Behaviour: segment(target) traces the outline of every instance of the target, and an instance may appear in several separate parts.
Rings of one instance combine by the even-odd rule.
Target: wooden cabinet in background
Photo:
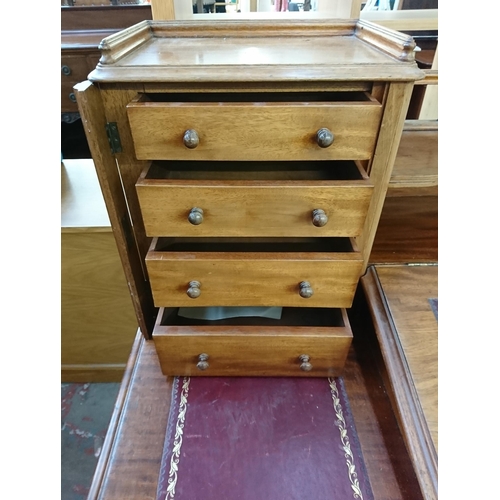
[[[121,381],[137,328],[137,323],[114,237],[92,160],[64,160],[61,165],[61,363],[61,382],[102,382]]]
[[[99,44],[102,39],[118,31],[143,20],[151,19],[151,5],[95,5],[93,6],[61,6],[61,106],[62,120],[69,124],[78,118],[78,108],[73,89],[74,85],[86,79],[89,74],[96,66],[100,57]]]

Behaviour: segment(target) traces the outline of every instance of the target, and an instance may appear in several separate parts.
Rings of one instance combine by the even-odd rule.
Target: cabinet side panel
[[[114,235],[140,329],[146,338],[151,338],[154,320],[154,309],[150,287],[144,276],[141,260],[134,237],[126,201],[117,167],[116,160],[111,151],[106,134],[106,120],[102,100],[98,89],[90,82],[86,81],[75,86],[75,93],[90,150],[92,155]]]
[[[413,82],[408,83],[391,83],[388,91],[382,120],[370,172],[370,177],[375,187],[362,234],[357,240],[364,262],[363,273],[366,269],[377,229],[394,163],[396,156],[413,87]]]

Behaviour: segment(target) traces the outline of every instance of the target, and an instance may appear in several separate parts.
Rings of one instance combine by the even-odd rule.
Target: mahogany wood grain
[[[146,258],[146,263],[156,307],[175,306],[278,306],[311,307],[351,307],[362,264],[358,252],[270,252],[253,252],[249,243],[247,252],[217,252],[171,251],[155,248],[155,239]],[[201,295],[195,299],[189,298],[186,292],[193,279],[201,283]],[[314,291],[312,297],[305,299],[299,295],[299,284],[303,281],[309,281]]]
[[[123,380],[118,399],[89,494],[88,500],[131,500],[155,498],[171,394],[171,378],[162,375],[153,341],[146,341],[139,335],[136,340],[139,348],[133,352]],[[349,314],[354,337],[345,366],[343,376],[358,435],[375,500],[422,500],[418,483],[385,387],[376,365],[375,356],[378,344],[371,324],[364,321],[370,317],[365,305],[356,300],[356,314]]]
[[[140,22],[152,19],[151,6],[148,4],[135,4],[137,5],[101,6],[97,5],[93,6],[77,6],[69,7],[61,6],[61,31],[92,31],[102,29],[110,29],[121,30]]]
[[[151,336],[155,318],[151,291],[145,282],[141,257],[137,250],[129,217],[128,209],[115,159],[111,152],[105,130],[107,121],[105,115],[100,93],[92,83],[87,81],[75,86],[75,93],[84,125],[87,139],[92,155],[113,230],[118,250],[136,314],[139,326],[145,336]]]
[[[153,337],[163,373],[167,375],[200,376],[281,376],[326,377],[339,376],[342,372],[352,339],[352,335],[345,310],[342,310],[343,326],[316,327],[281,326],[279,320],[275,320],[276,326],[171,326],[162,324],[163,310],[160,310]],[[309,371],[301,371],[299,357],[304,354],[309,356],[312,367]],[[196,367],[201,353],[208,354],[208,368],[201,370]]]
[[[369,261],[372,264],[438,262],[438,196],[404,196],[402,197],[386,197]]]
[[[419,500],[423,498],[414,468],[396,417],[384,375],[386,370],[377,336],[374,328],[363,287],[359,285],[352,308],[348,310],[353,336],[353,343],[345,367],[343,375],[357,431],[375,499],[386,500]]]
[[[412,267],[404,266],[378,266],[370,268],[367,274],[361,281],[364,288],[385,363],[386,382],[403,435],[419,481],[424,498],[431,500],[438,500],[438,491],[437,451],[438,447],[438,348],[437,321],[429,303],[429,298],[437,298],[437,266]]]
[[[145,341],[142,333],[138,331],[123,379],[88,496],[88,500],[120,499],[124,500],[155,499],[171,395],[172,379],[166,377],[161,374],[157,356],[152,341]]]
[[[61,68],[71,73],[68,75],[62,73],[61,78],[61,112],[76,112],[78,109],[76,101],[71,99],[72,95],[74,99],[74,94],[73,87],[75,84],[85,80],[92,69],[89,65],[86,54],[78,55],[70,55],[66,54],[61,56]]]
[[[321,173],[313,170],[305,171],[294,180],[281,180],[281,176],[292,179],[297,172],[268,172],[236,171],[239,175],[234,179],[233,171],[216,173],[206,172],[193,173],[181,170],[178,178],[152,179],[143,174],[136,185],[147,236],[303,236],[356,236],[360,234],[365,219],[373,188],[369,179],[349,180],[322,180]],[[197,226],[188,222],[188,215],[193,207],[203,208],[203,222]],[[328,218],[327,224],[320,228],[312,224],[314,209],[323,209]],[[311,180],[316,172],[320,180]],[[220,177],[220,180],[206,179],[213,176]]]

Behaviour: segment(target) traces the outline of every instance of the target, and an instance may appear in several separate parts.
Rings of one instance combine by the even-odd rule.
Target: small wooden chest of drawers
[[[424,76],[414,62],[412,38],[362,21],[299,21],[144,22],[109,37],[100,44],[102,59],[87,81],[74,87],[112,222],[140,327],[146,338],[154,340],[164,375],[336,376],[341,373],[352,339],[346,308],[351,306],[360,277],[365,271],[384,200],[414,81]],[[178,309],[192,311],[213,307],[234,308],[226,319],[190,319]],[[247,316],[240,308],[282,307],[277,318]]]

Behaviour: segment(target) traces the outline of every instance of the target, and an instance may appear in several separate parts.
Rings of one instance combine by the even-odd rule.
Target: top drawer
[[[175,160],[360,160],[370,159],[374,148],[382,112],[382,105],[365,92],[330,92],[326,93],[299,93],[295,95],[296,101],[290,101],[291,94],[143,94],[127,106],[127,110],[137,159],[142,160],[170,159]]]

